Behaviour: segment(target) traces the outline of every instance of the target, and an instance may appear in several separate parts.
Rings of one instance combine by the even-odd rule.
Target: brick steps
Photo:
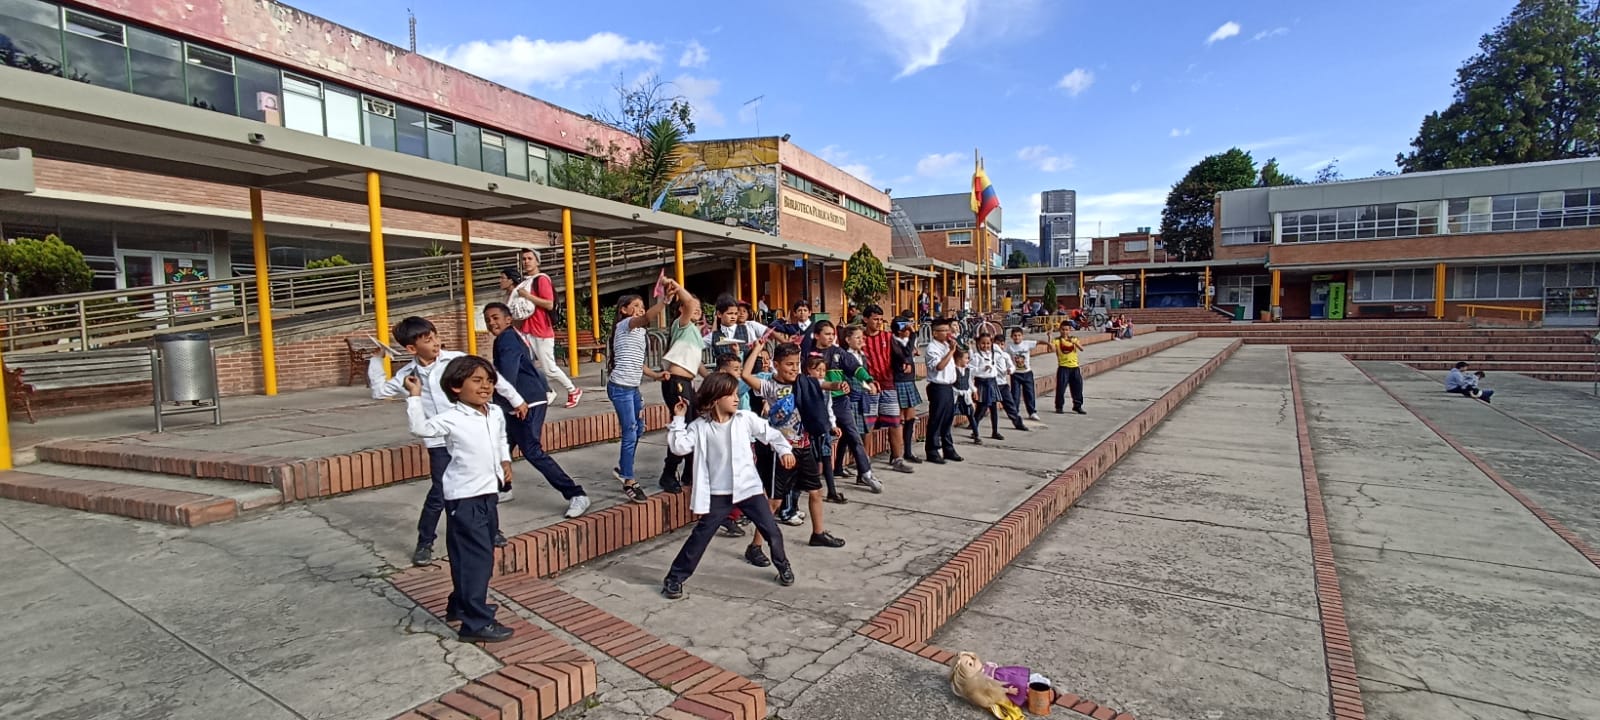
[[[220,495],[82,478],[72,478],[13,470],[0,473],[0,497],[28,502],[191,527],[232,519],[244,509],[238,499]]]

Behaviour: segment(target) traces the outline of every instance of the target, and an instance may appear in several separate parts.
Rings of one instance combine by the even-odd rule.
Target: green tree
[[[11,299],[29,298],[85,292],[92,287],[93,273],[80,251],[62,241],[58,236],[51,234],[42,240],[30,238],[16,238],[0,244],[0,271],[4,276],[6,296]]]
[[[1013,249],[1007,258],[1005,266],[1009,269],[1023,268],[1028,266],[1029,262],[1026,253],[1020,249]]]
[[[633,136],[628,148],[614,141],[603,144],[590,138],[586,145],[586,157],[572,157],[565,164],[551,166],[553,184],[578,192],[639,206],[650,206],[670,184],[684,143],[695,131],[691,106],[684,97],[672,94],[672,86],[652,75],[631,86],[619,79],[615,87],[615,107],[602,109],[590,117]],[[661,208],[668,212],[680,213],[681,205],[668,197]]]
[[[1396,163],[1406,172],[1530,162],[1600,155],[1600,4],[1592,0],[1521,0],[1504,21],[1479,41],[1479,52],[1457,70],[1454,101],[1445,109],[1425,116],[1410,152],[1397,155]]]
[[[1282,172],[1275,158],[1269,158],[1268,162],[1262,165],[1256,185],[1260,187],[1271,187],[1303,184],[1304,181],[1297,177]]]
[[[1054,313],[1058,306],[1059,301],[1058,296],[1058,289],[1054,278],[1048,278],[1044,286],[1043,295],[1044,309],[1046,313]]]
[[[1313,182],[1319,184],[1339,181],[1343,179],[1342,173],[1339,169],[1338,164],[1338,158],[1334,158],[1326,164],[1319,168],[1315,174]]]
[[[865,243],[847,260],[848,275],[844,283],[845,293],[855,307],[863,307],[874,302],[888,292],[888,283],[883,263]]]
[[[1238,148],[1233,148],[1225,152],[1208,156],[1197,163],[1170,191],[1163,213],[1160,232],[1166,252],[1182,260],[1204,260],[1212,257],[1213,212],[1216,193],[1250,187],[1257,182],[1256,168],[1250,154]]]

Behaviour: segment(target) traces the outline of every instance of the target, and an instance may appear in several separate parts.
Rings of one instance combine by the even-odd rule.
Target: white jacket
[[[751,443],[757,441],[770,445],[777,457],[792,453],[792,447],[782,434],[753,412],[739,410],[731,421],[731,453],[733,460],[733,503],[764,493],[763,484],[757,471]],[[691,511],[696,514],[708,514],[710,509],[710,483],[701,479],[712,476],[705,464],[708,455],[705,451],[706,437],[711,430],[709,418],[699,418],[686,426],[682,416],[675,416],[668,428],[668,449],[675,455],[694,455],[693,477],[697,480],[692,485]]]

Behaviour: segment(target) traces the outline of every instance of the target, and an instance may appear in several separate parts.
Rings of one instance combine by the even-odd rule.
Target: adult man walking
[[[514,291],[515,295],[529,300],[534,306],[534,311],[520,322],[519,331],[529,339],[529,347],[533,352],[537,364],[554,386],[558,385],[568,392],[565,407],[571,408],[577,405],[583,393],[558,366],[554,353],[554,332],[551,313],[556,305],[552,279],[540,271],[540,261],[537,251],[526,247],[520,254],[523,278]]]

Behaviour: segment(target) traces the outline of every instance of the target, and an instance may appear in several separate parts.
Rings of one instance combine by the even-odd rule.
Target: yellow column
[[[941,278],[941,286],[940,301],[941,309],[948,309],[941,307],[949,303],[948,268],[940,268]]]
[[[676,279],[679,285],[685,284],[684,267],[684,250],[683,231],[678,229],[675,233],[675,269]]]
[[[1086,303],[1087,291],[1085,273],[1081,270],[1078,277],[1079,299],[1079,308],[1084,308]],[[1050,308],[1049,311],[1052,315],[1057,313],[1057,308]]]
[[[277,393],[277,381],[269,274],[269,256],[266,241],[261,189],[250,188],[251,222],[257,298],[258,326],[260,335],[261,361],[265,395],[274,397]]]
[[[465,327],[467,354],[477,355],[477,347],[474,287],[471,248],[470,221],[463,217],[460,222],[460,243],[462,255],[465,311]]]
[[[387,298],[386,275],[381,210],[381,189],[379,175],[374,171],[368,171],[366,183],[369,227],[369,247],[373,271],[373,283],[374,307],[377,339],[385,345],[389,345],[391,340]],[[385,352],[383,360],[386,375],[393,372],[391,360]]]
[[[1271,277],[1269,309],[1269,318],[1276,317],[1276,310],[1279,306],[1279,300],[1281,292],[1281,271],[1276,269],[1271,272]]]
[[[591,324],[594,337],[598,343],[602,336],[602,330],[609,332],[610,328],[601,328],[601,316],[598,297],[600,288],[597,275],[596,252],[596,239],[593,235],[588,240],[588,265],[589,269]]]
[[[1436,319],[1444,319],[1445,313],[1446,267],[1444,263],[1437,263],[1435,269],[1435,293],[1434,314]]]
[[[900,307],[902,306],[902,294],[903,290],[900,271],[896,270],[894,277],[894,284],[890,310],[891,316],[898,315]]]
[[[735,264],[735,270],[734,277],[735,281],[734,298],[743,298],[743,281],[744,271],[742,259],[736,259]]]
[[[9,470],[13,468],[11,438],[10,440],[8,414],[6,404],[8,394],[0,390],[0,471]],[[3,358],[0,358],[0,363],[3,363]]]
[[[749,300],[752,310],[752,314],[758,313],[760,298],[759,285],[757,276],[758,272],[757,247],[755,243],[751,243],[749,247],[749,266],[748,270],[749,276]]]
[[[571,217],[571,209],[562,208],[562,235],[564,255],[565,299],[569,371],[571,378],[578,378],[580,366],[577,334],[578,330],[576,302],[576,281],[573,257],[573,243]]]
[[[1018,301],[1024,304],[1026,304],[1028,300],[1028,293],[1027,274],[1023,273],[1021,276],[1021,283]]]
[[[841,301],[839,317],[836,321],[836,325],[841,325],[848,322],[849,296],[846,286],[846,282],[848,278],[848,260],[841,262],[840,266],[841,278],[840,287],[841,297]]]
[[[1146,300],[1145,296],[1146,290],[1146,270],[1141,268],[1140,273],[1140,286],[1139,309],[1145,309],[1146,305]]]
[[[1211,270],[1209,266],[1204,267],[1203,281],[1203,285],[1201,289],[1201,293],[1203,297],[1204,308],[1208,310],[1212,307],[1212,296],[1209,291],[1212,282],[1211,277]]]

